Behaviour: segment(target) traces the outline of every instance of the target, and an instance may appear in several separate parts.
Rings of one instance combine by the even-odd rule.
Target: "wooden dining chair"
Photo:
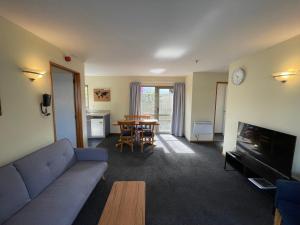
[[[131,151],[133,152],[133,148],[135,139],[135,121],[131,121],[129,120],[127,121],[118,121],[118,124],[120,128],[120,136],[118,146],[121,146],[121,153],[123,150],[123,145],[126,144],[130,146],[131,147]]]
[[[140,132],[139,133],[141,149],[141,152],[143,152],[145,143],[146,144],[148,144],[152,145],[152,152],[153,150],[155,145],[154,144],[154,138],[155,132],[154,134],[154,129],[156,125],[156,122],[150,121],[152,122],[142,121],[139,124],[142,128]]]
[[[139,120],[138,115],[126,115],[124,116],[125,120],[138,120],[138,118]]]
[[[143,120],[151,119],[151,115],[140,115],[140,119]]]
[[[140,120],[149,119],[152,117],[149,115],[125,115],[124,118],[125,116],[125,120]]]
[[[152,117],[149,115],[125,115],[124,118],[125,116],[125,120],[131,120],[140,121],[149,119]],[[136,127],[135,125],[135,131],[136,135],[139,135],[140,130],[141,132],[142,127],[141,125],[137,125]]]

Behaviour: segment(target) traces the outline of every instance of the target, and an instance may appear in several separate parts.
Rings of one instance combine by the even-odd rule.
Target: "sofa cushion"
[[[0,179],[1,183],[0,188],[0,224],[1,224],[15,213],[27,203],[30,201],[29,195],[25,185],[20,175],[17,171],[16,168],[11,165],[8,165],[0,168]]]
[[[44,191],[3,225],[17,225],[21,224],[40,225],[70,225],[75,219],[77,215],[92,191],[101,178],[107,167],[107,162],[91,161],[78,161],[67,171],[55,181]]]
[[[300,223],[300,205],[292,202],[281,200],[278,205],[278,208],[282,217],[283,223],[285,225],[299,225]]]
[[[21,159],[14,162],[14,164],[20,173],[25,183],[31,198],[34,198],[44,189],[74,163],[76,160],[74,150],[70,142],[66,139],[62,139],[31,154]]]
[[[77,160],[83,161],[90,160],[102,161],[106,161],[108,160],[108,156],[107,151],[105,148],[75,148],[75,153]]]

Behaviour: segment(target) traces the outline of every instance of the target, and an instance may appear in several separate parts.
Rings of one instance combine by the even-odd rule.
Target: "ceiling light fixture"
[[[155,58],[168,59],[176,59],[181,57],[185,54],[186,50],[182,48],[161,48],[163,49],[159,49],[155,54]]]
[[[153,68],[155,69],[151,69],[150,72],[156,74],[160,74],[165,72],[167,70],[163,68]]]

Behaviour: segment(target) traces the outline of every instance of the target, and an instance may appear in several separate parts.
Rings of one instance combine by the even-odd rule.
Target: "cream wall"
[[[185,77],[165,77],[153,76],[154,77],[139,76],[86,76],[85,81],[88,86],[89,90],[89,106],[90,110],[109,110],[111,113],[111,123],[123,118],[129,113],[129,86],[131,82],[136,81],[140,82],[145,85],[153,85],[168,86],[172,85],[176,82],[185,82]],[[94,102],[93,97],[93,88],[111,88],[111,102]],[[118,127],[111,125],[111,133],[118,133],[119,131]]]
[[[272,73],[292,69],[300,70],[300,35],[294,38],[265,50],[239,60],[230,65],[230,74],[236,68],[241,66],[245,68],[247,75],[246,79],[243,84],[239,86],[235,86],[230,83],[228,87],[227,100],[227,114],[225,128],[225,134],[224,151],[229,151],[234,149],[236,140],[238,121],[241,121],[260,126],[291,134],[298,136],[293,166],[293,174],[299,177],[300,173],[300,103],[300,76],[296,76],[288,81],[287,83],[283,84],[275,80],[271,77]]]
[[[0,166],[8,163],[36,150],[41,147],[53,142],[54,141],[53,124],[52,116],[44,117],[41,115],[39,106],[42,93],[51,93],[49,70],[49,60],[77,71],[81,73],[82,81],[82,93],[84,93],[84,68],[83,63],[75,59],[70,63],[64,63],[63,54],[59,49],[20,27],[0,17],[0,28],[1,32],[0,39],[0,66],[1,70],[0,81],[0,95],[2,106],[2,116],[0,116]],[[25,68],[36,69],[48,72],[44,78],[31,82],[26,78],[20,70],[20,68]],[[84,139],[86,144],[86,136],[85,115],[84,117]],[[84,94],[82,98],[84,103]],[[83,109],[83,116],[85,112]]]
[[[196,139],[192,134],[192,125],[194,121],[209,121],[213,122],[214,120],[215,101],[216,95],[216,82],[226,82],[228,78],[228,73],[201,72],[194,72],[192,80],[192,95],[191,100],[192,102],[190,106],[191,107],[190,114],[186,116],[189,117],[190,115],[190,122],[187,121],[186,126],[186,138],[190,141],[195,141]],[[189,113],[189,111],[187,108],[186,112]],[[207,137],[203,137],[204,139]]]

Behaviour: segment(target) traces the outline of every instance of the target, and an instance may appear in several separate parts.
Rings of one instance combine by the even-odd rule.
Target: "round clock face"
[[[246,74],[244,69],[240,68],[238,68],[234,70],[232,74],[232,83],[236,85],[239,85],[244,81],[245,77]]]

